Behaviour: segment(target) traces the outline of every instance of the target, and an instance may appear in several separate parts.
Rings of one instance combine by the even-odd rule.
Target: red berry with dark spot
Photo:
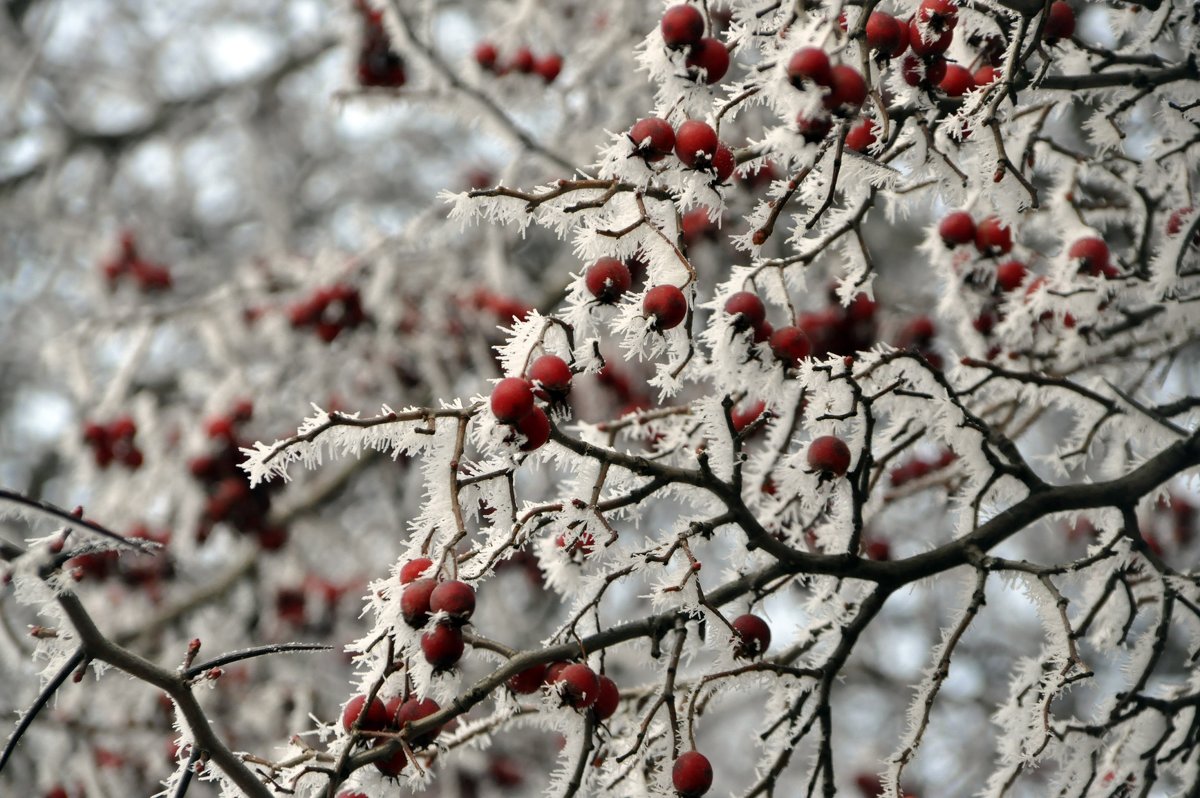
[[[675,132],[668,122],[660,118],[654,117],[639,119],[631,128],[629,134],[639,154],[648,162],[656,162],[673,152],[675,145]]]
[[[590,706],[596,701],[599,691],[599,682],[596,674],[586,665],[578,663],[568,665],[556,674],[554,682],[563,684],[562,693],[565,703],[574,708],[581,709]]]
[[[831,81],[831,65],[827,54],[821,49],[814,47],[804,47],[794,53],[788,62],[787,71],[788,78],[792,85],[801,89],[805,83],[812,83],[822,86],[829,86]]]
[[[997,266],[996,274],[997,278],[997,285],[1003,292],[1010,292],[1016,290],[1024,281],[1028,273],[1026,266],[1021,261],[1009,260]]]
[[[907,33],[904,29],[903,23],[891,15],[883,12],[871,12],[866,24],[865,29],[866,42],[869,48],[882,54],[887,57],[896,57],[895,49],[903,42],[907,46]]]
[[[725,301],[724,312],[729,315],[734,317],[732,324],[735,330],[742,331],[761,325],[765,319],[765,308],[761,299],[751,292],[742,291],[733,294]]]
[[[798,326],[786,326],[774,331],[770,338],[770,347],[776,359],[788,366],[797,366],[800,360],[809,356],[812,350],[811,343],[807,335]]]
[[[975,87],[975,82],[971,73],[965,68],[956,64],[949,64],[946,68],[945,75],[939,83],[939,88],[950,97],[960,97]]]
[[[619,691],[614,681],[606,676],[602,675],[598,679],[599,686],[596,700],[591,708],[597,720],[603,721],[612,716],[615,712],[619,704],[620,696]]]
[[[602,304],[613,304],[630,288],[632,281],[630,270],[625,263],[614,258],[601,258],[589,267],[585,274],[585,283],[589,292]]]
[[[704,32],[704,18],[700,11],[692,5],[680,4],[668,8],[664,13],[660,24],[660,28],[664,42],[668,48],[677,49],[693,46],[699,42]]]
[[[765,653],[769,647],[771,639],[770,628],[763,619],[753,614],[744,614],[734,619],[731,625],[737,637],[734,655],[739,658],[755,658]]]
[[[945,245],[952,248],[962,244],[974,242],[976,231],[975,224],[970,214],[964,211],[956,211],[947,215],[939,224],[938,233]]]
[[[727,72],[730,64],[730,57],[727,48],[717,39],[705,37],[692,47],[685,63],[694,79],[701,77],[699,70],[704,70],[704,79],[706,83],[711,85],[720,81]]]
[[[945,53],[953,39],[953,30],[947,29],[940,33],[932,31],[927,32],[927,35],[923,36],[917,23],[915,19],[909,21],[909,44],[914,54],[921,57]]]
[[[537,394],[540,398],[560,400],[570,392],[572,375],[570,368],[563,359],[555,355],[546,354],[536,358],[531,364],[528,371],[529,380],[535,384]]]
[[[807,462],[813,470],[842,477],[850,467],[851,453],[846,443],[836,436],[828,435],[816,438],[811,443],[807,452]]]
[[[458,627],[440,624],[421,636],[421,647],[427,661],[437,670],[445,670],[455,665],[461,657],[464,651],[464,642],[462,633]]]
[[[526,380],[514,377],[510,377],[500,381],[493,389],[490,402],[493,413],[499,421],[512,424],[518,422],[534,408],[534,396],[531,388]]]
[[[560,73],[563,65],[563,58],[557,54],[549,54],[535,60],[533,71],[541,77],[548,84],[554,82]]]
[[[675,134],[675,152],[680,161],[686,166],[692,168],[706,168],[710,165],[720,143],[713,128],[701,120],[687,120],[680,125]]]
[[[921,22],[926,23],[935,31],[951,30],[956,26],[958,9],[955,3],[951,0],[922,0],[918,13],[918,17]]]
[[[1079,270],[1095,276],[1107,271],[1109,267],[1110,253],[1107,244],[1101,239],[1093,237],[1076,240],[1070,247],[1067,254],[1070,259],[1079,261]]]
[[[407,623],[414,628],[422,628],[429,619],[430,611],[430,597],[438,584],[434,579],[424,578],[411,582],[403,591],[401,595],[401,613]]]
[[[856,113],[867,97],[868,90],[865,80],[859,71],[852,67],[844,65],[838,65],[831,68],[830,90],[823,100],[824,106],[829,109],[845,114]]]
[[[377,698],[372,701],[364,714],[363,709],[366,704],[367,696],[359,695],[351,699],[344,709],[342,719],[343,729],[349,733],[357,720],[359,730],[366,731],[378,731],[383,729],[387,726],[389,719],[384,703]]]
[[[976,248],[984,255],[1000,255],[1008,253],[1012,247],[1012,234],[1010,228],[1003,225],[997,217],[987,217],[976,226],[975,239]]]
[[[798,130],[807,142],[814,143],[821,141],[828,135],[832,128],[832,120],[828,115],[806,116],[802,111],[797,117],[796,121]]]
[[[653,328],[657,331],[663,331],[671,329],[677,326],[685,319],[688,307],[686,297],[678,287],[670,285],[661,285],[651,288],[646,294],[643,301],[643,309],[644,315],[653,319]]]
[[[401,567],[399,575],[401,584],[406,585],[413,582],[419,578],[434,565],[431,559],[422,557],[410,561]]]
[[[406,724],[413,723],[439,712],[440,706],[433,700],[428,698],[419,700],[415,698],[411,698],[399,706],[394,715],[394,724],[397,729],[403,731]],[[437,726],[421,735],[409,738],[410,745],[417,747],[425,747],[431,745],[442,730],[442,726]]]
[[[475,608],[476,602],[475,591],[468,585],[460,581],[454,580],[438,584],[430,594],[429,603],[430,610],[434,612],[445,612],[460,621],[465,620],[471,616]]]
[[[937,86],[944,77],[947,65],[945,58],[939,54],[923,58],[913,55],[907,56],[902,63],[902,74],[906,82],[912,86]]]
[[[492,70],[496,65],[498,58],[498,50],[494,45],[488,42],[482,42],[475,47],[474,56],[476,61],[481,68],[488,70]]]
[[[672,774],[672,783],[677,793],[684,798],[698,798],[710,789],[713,779],[713,770],[708,758],[696,751],[689,751],[680,755],[673,765]]]
[[[1043,40],[1051,45],[1062,39],[1070,38],[1074,32],[1076,23],[1074,11],[1068,3],[1063,0],[1056,0],[1050,5],[1042,33]]]
[[[540,407],[535,407],[515,425],[517,430],[526,440],[519,446],[522,451],[529,452],[541,448],[550,439],[551,429],[549,418]]]
[[[507,683],[509,688],[515,693],[522,694],[532,694],[540,688],[545,678],[547,668],[546,664],[538,664],[519,672],[510,678]]]

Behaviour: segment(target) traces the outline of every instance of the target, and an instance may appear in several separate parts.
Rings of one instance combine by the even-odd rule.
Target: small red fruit
[[[696,751],[689,751],[680,755],[674,764],[672,771],[672,782],[677,793],[684,798],[698,798],[710,789],[713,779],[713,771],[709,760],[703,755]]]
[[[592,705],[596,700],[599,693],[599,682],[596,674],[586,665],[579,663],[574,663],[562,668],[555,676],[553,682],[563,684],[562,693],[565,703],[574,708],[581,709]]]
[[[856,112],[866,99],[868,91],[866,83],[860,72],[852,67],[844,65],[838,65],[831,68],[830,85],[830,90],[823,100],[823,104],[827,108],[846,115]]]
[[[377,769],[386,776],[394,778],[398,777],[407,764],[406,755],[402,746],[397,745],[395,751],[391,754],[374,762]],[[379,748],[388,745],[391,741],[380,737],[372,748]]]
[[[493,413],[499,421],[512,424],[517,422],[530,413],[534,406],[534,395],[527,381],[516,377],[510,377],[502,380],[494,387],[490,402]]]
[[[776,359],[788,366],[797,366],[800,360],[809,356],[812,350],[811,343],[808,337],[798,326],[786,326],[772,332],[769,344]]]
[[[753,614],[744,614],[734,619],[731,625],[738,638],[736,642],[734,656],[738,658],[754,658],[764,654],[769,647],[771,639],[770,628],[763,619]]]
[[[1076,23],[1074,11],[1068,3],[1063,0],[1055,0],[1049,8],[1042,34],[1043,40],[1050,44],[1055,44],[1058,40],[1070,38],[1074,32]]]
[[[1020,287],[1026,278],[1028,271],[1024,264],[1016,260],[1009,260],[997,266],[996,274],[998,287],[1005,292],[1011,292]]]
[[[654,117],[639,119],[631,128],[629,134],[639,154],[648,162],[657,162],[673,151],[675,146],[675,132],[668,122],[660,118]]]
[[[842,477],[850,467],[851,453],[846,443],[836,436],[827,435],[816,438],[811,443],[807,452],[807,462],[813,470]]]
[[[971,73],[965,68],[956,64],[949,64],[946,68],[945,76],[939,83],[939,88],[950,97],[961,97],[975,87],[975,81]]]
[[[536,358],[531,364],[528,371],[529,380],[536,386],[535,392],[540,398],[560,400],[570,392],[572,376],[570,368],[563,359],[555,355],[546,354]]]
[[[520,447],[521,451],[530,452],[540,448],[550,439],[551,429],[549,419],[545,412],[540,407],[535,407],[516,424],[517,431],[526,438]]]
[[[939,224],[938,233],[945,245],[952,248],[962,244],[970,243],[975,240],[976,231],[975,224],[970,214],[964,211],[956,211],[947,215]]]
[[[665,11],[661,20],[660,27],[664,42],[668,48],[677,49],[694,46],[700,41],[704,32],[704,18],[700,11],[693,6],[682,4],[670,7]]]
[[[798,130],[806,141],[810,143],[815,143],[824,139],[832,129],[832,119],[826,115],[811,117],[805,116],[802,111],[797,117],[796,121]]]
[[[561,72],[563,64],[563,57],[557,54],[549,54],[535,60],[534,71],[548,84],[552,83],[558,76]]]
[[[936,86],[944,79],[947,63],[942,55],[933,55],[923,59],[915,55],[909,55],[904,60],[901,67],[904,80],[911,86]]]
[[[431,559],[422,557],[410,561],[401,567],[399,575],[401,585],[406,585],[412,583],[434,565]]]
[[[421,638],[421,647],[427,661],[437,670],[445,670],[455,665],[462,656],[465,646],[462,633],[458,627],[440,624],[432,630],[423,634]]]
[[[725,144],[720,143],[712,160],[712,167],[718,183],[723,183],[729,179],[732,175],[736,164],[734,154]]]
[[[675,152],[680,161],[689,168],[705,168],[709,166],[720,143],[714,130],[707,123],[697,120],[687,120],[680,125],[675,134]]]
[[[507,682],[508,686],[515,694],[531,694],[538,691],[543,683],[547,669],[546,664],[537,664],[514,675]]]
[[[940,33],[929,31],[927,36],[923,36],[915,19],[909,21],[909,44],[914,54],[922,57],[945,53],[953,40],[953,32],[950,28]]]
[[[342,717],[343,729],[349,733],[357,720],[359,730],[366,731],[378,731],[383,729],[387,726],[389,719],[384,703],[377,698],[373,699],[368,709],[364,714],[363,709],[367,699],[367,695],[358,695],[351,699],[344,709]]]
[[[871,13],[866,23],[865,30],[866,41],[869,48],[880,53],[886,57],[896,57],[895,49],[903,42],[907,46],[907,36],[902,23],[890,14],[876,11]]]
[[[794,53],[788,63],[787,70],[788,80],[797,88],[803,88],[804,83],[809,82],[824,86],[829,86],[831,82],[831,65],[827,54],[821,49],[814,47],[804,47]]]
[[[643,309],[644,315],[653,319],[653,328],[659,332],[671,329],[677,326],[685,319],[688,307],[686,297],[678,287],[671,285],[658,285],[647,291],[643,301]]]
[[[864,119],[847,132],[845,140],[845,147],[851,151],[863,153],[876,141],[876,133],[877,127],[874,121],[869,119]]]
[[[981,87],[991,84],[996,78],[996,71],[994,67],[990,66],[982,66],[973,76],[975,84]]]
[[[460,581],[455,580],[441,583],[436,586],[430,595],[429,602],[430,610],[434,612],[442,611],[447,613],[457,620],[463,621],[470,617],[475,609],[476,603],[475,591],[468,585]]]
[[[988,217],[979,223],[976,228],[975,239],[975,244],[980,253],[994,256],[1008,253],[1012,247],[1012,234],[1010,228],[1003,225],[997,217]]]
[[[486,70],[492,70],[496,65],[498,58],[498,50],[494,45],[488,42],[482,42],[475,47],[474,56],[476,61],[479,66]]]
[[[514,55],[509,67],[515,72],[527,74],[533,72],[535,60],[531,50],[526,47],[521,47]]]
[[[430,613],[430,597],[438,584],[434,579],[424,578],[411,582],[404,590],[401,595],[401,610],[404,621],[414,628],[421,628],[427,623]]]
[[[394,724],[399,730],[403,731],[406,724],[414,723],[439,711],[441,707],[433,700],[428,698],[420,700],[412,697],[399,706],[394,715]],[[421,735],[408,739],[411,746],[418,747],[425,747],[432,744],[442,729],[442,726],[437,726]]]
[[[935,31],[951,30],[956,26],[958,8],[952,0],[923,0],[918,11],[918,16],[921,22],[926,23]]]
[[[1069,247],[1068,254],[1069,259],[1080,261],[1079,267],[1080,271],[1096,276],[1108,270],[1109,266],[1110,254],[1108,246],[1101,238],[1089,237],[1077,240]]]
[[[725,301],[724,312],[729,315],[735,317],[732,323],[733,328],[738,331],[743,331],[761,325],[765,319],[765,308],[761,299],[751,292],[742,291],[733,294]]]
[[[699,79],[699,70],[704,70],[704,79],[706,83],[711,85],[720,81],[727,72],[730,64],[730,57],[727,48],[717,39],[705,37],[693,46],[686,60],[686,66],[690,68],[688,73]]]
[[[597,720],[603,721],[612,716],[615,712],[619,704],[620,696],[619,691],[614,681],[605,675],[601,675],[598,680],[599,684],[597,696],[592,708],[594,714]]]
[[[614,258],[601,258],[589,267],[585,274],[585,283],[589,292],[602,304],[613,304],[630,288],[632,281],[630,270],[625,263]]]

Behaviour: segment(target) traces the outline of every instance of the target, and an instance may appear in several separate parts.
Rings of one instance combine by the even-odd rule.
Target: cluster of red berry
[[[343,711],[342,718],[343,729],[350,734],[368,733],[361,741],[372,740],[372,747],[386,746],[390,739],[386,737],[370,737],[369,732],[403,732],[408,724],[415,723],[438,712],[441,707],[432,699],[418,699],[414,697],[394,696],[385,703],[376,696],[368,704],[368,695],[357,695],[348,702]],[[375,762],[377,769],[386,776],[397,778],[408,763],[404,747],[398,747],[394,753]],[[444,727],[438,726],[419,736],[404,739],[410,749],[425,748],[433,744]],[[343,793],[341,798],[354,798],[362,793]]]
[[[355,6],[360,15],[363,24],[361,45],[358,55],[356,72],[359,85],[365,87],[402,87],[407,79],[404,60],[392,49],[390,39],[384,26],[382,12],[369,7],[365,0],[356,0]]]
[[[481,68],[499,77],[510,73],[529,74],[537,74],[548,84],[554,82],[560,73],[563,66],[563,58],[558,53],[551,53],[541,56],[535,56],[531,49],[527,47],[518,48],[510,60],[502,61],[497,46],[489,42],[485,41],[478,44],[474,52],[475,61]]]
[[[332,286],[315,290],[308,298],[292,306],[289,310],[289,319],[293,328],[300,329],[312,326],[319,338],[327,343],[332,342],[343,330],[356,328],[367,320],[358,289],[346,283],[338,283]]]
[[[686,63],[688,77],[692,80],[704,79],[707,84],[717,83],[724,77],[730,65],[730,55],[724,44],[714,37],[705,37],[705,18],[697,7],[680,4],[668,8],[661,19],[660,28],[664,44],[671,50],[687,50]]]
[[[895,487],[900,487],[907,483],[924,477],[933,472],[947,467],[957,459],[957,454],[948,448],[942,450],[937,457],[931,459],[919,456],[915,456],[904,463],[893,468],[889,473],[890,482]]]
[[[400,583],[406,586],[401,595],[401,613],[406,623],[417,630],[426,626],[433,613],[442,612],[446,614],[444,619],[422,635],[421,647],[426,660],[438,670],[445,670],[454,666],[462,656],[465,644],[461,630],[475,610],[475,594],[473,588],[463,582],[455,580],[440,582],[435,578],[421,576],[434,566],[429,558],[420,558],[404,564],[400,572]]]
[[[510,324],[514,318],[523,320],[533,308],[518,299],[498,294],[482,288],[475,291],[464,303],[471,308],[489,313],[495,316],[496,320],[505,324]]]
[[[571,369],[565,361],[554,355],[546,354],[534,359],[527,370],[527,378],[512,377],[503,379],[494,387],[490,399],[490,405],[493,413],[500,422],[510,425],[514,431],[525,439],[520,448],[524,451],[533,451],[541,447],[549,440],[551,429],[548,415],[534,400],[540,399],[552,405],[563,402],[570,392],[572,377]]]
[[[639,119],[631,128],[628,134],[635,147],[635,153],[648,163],[654,163],[662,160],[673,152],[681,163],[691,169],[712,171],[717,183],[722,183],[732,176],[736,164],[732,150],[719,140],[714,128],[702,121],[690,119],[682,122],[676,130],[666,121],[657,117]]]
[[[135,234],[129,230],[121,232],[119,253],[102,264],[101,268],[106,282],[110,290],[114,289],[126,275],[132,279],[140,291],[147,292],[166,290],[172,286],[172,280],[167,267],[143,259],[138,252]]]
[[[115,575],[127,586],[144,588],[153,599],[157,599],[161,582],[174,576],[174,564],[166,551],[166,546],[170,543],[171,535],[169,530],[154,532],[144,525],[138,525],[126,536],[133,539],[153,541],[163,547],[152,553],[118,552],[114,550],[86,553],[67,560],[66,567],[76,581],[90,580],[103,581]]]
[[[121,416],[106,424],[91,422],[84,424],[83,439],[92,449],[95,462],[102,470],[114,462],[119,462],[132,469],[137,469],[143,464],[144,458],[142,451],[133,443],[137,432],[136,422],[129,416]]]
[[[833,123],[832,116],[849,117],[857,114],[868,94],[867,84],[861,73],[853,67],[842,64],[833,65],[825,51],[816,47],[803,47],[792,55],[787,66],[787,76],[793,86],[801,90],[814,85],[825,89],[822,100],[823,112],[814,115],[803,112],[797,115],[796,122],[799,132],[809,143],[821,141],[831,131]]]
[[[194,458],[189,463],[190,472],[204,487],[207,498],[197,537],[201,541],[206,540],[215,523],[225,522],[241,533],[255,536],[263,550],[275,551],[287,542],[287,528],[270,522],[271,497],[282,483],[269,482],[250,487],[238,464],[243,460],[239,449],[250,444],[238,438],[238,428],[250,420],[254,405],[246,399],[237,404],[229,414],[212,419],[207,426],[208,435],[218,447],[215,452]]]

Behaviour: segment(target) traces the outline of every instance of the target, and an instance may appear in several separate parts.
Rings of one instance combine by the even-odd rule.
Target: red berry
[[[711,85],[720,81],[728,70],[730,63],[730,57],[727,48],[718,39],[706,37],[693,46],[686,60],[686,65],[694,79],[699,77],[699,70],[704,70],[705,74],[704,79],[706,83]]]
[[[438,584],[434,579],[424,578],[412,582],[404,589],[401,595],[401,613],[407,623],[414,628],[422,628],[429,619],[430,609],[430,597]]]
[[[397,778],[406,766],[407,762],[406,756],[403,747],[398,745],[393,753],[380,760],[376,760],[374,763],[377,769],[386,776]],[[385,746],[391,741],[387,739],[381,738],[371,747],[378,748]]]
[[[384,703],[377,698],[373,699],[368,709],[364,714],[363,709],[367,699],[367,695],[358,695],[351,699],[344,709],[342,717],[342,724],[345,731],[350,732],[356,721],[358,722],[358,728],[363,731],[380,731],[387,726],[389,719]]]
[[[757,420],[763,413],[766,408],[766,403],[762,400],[758,400],[748,405],[734,408],[730,414],[730,418],[733,428],[736,433],[740,433]]]
[[[899,36],[896,46],[892,49],[890,54],[891,58],[896,58],[903,54],[909,47],[909,28],[905,21],[898,19],[896,20],[899,32]]]
[[[643,311],[644,315],[653,319],[653,328],[657,331],[663,331],[671,329],[677,326],[685,319],[688,307],[686,297],[678,287],[671,285],[658,285],[647,291],[643,301]]]
[[[475,47],[474,56],[476,61],[481,68],[488,70],[492,70],[496,65],[498,58],[498,50],[494,45],[488,42],[482,42]]]
[[[420,700],[411,698],[399,706],[394,715],[394,724],[399,730],[403,731],[405,724],[414,723],[439,711],[441,707],[433,700],[428,698]],[[442,726],[438,726],[421,735],[408,739],[411,746],[418,747],[425,747],[431,745],[442,729]]]
[[[533,71],[543,78],[544,82],[548,84],[553,82],[560,73],[563,65],[563,57],[557,54],[550,54],[535,60]]]
[[[517,431],[526,438],[520,447],[521,451],[529,452],[540,448],[550,439],[551,429],[549,419],[545,412],[540,407],[535,407],[516,424]]]
[[[536,387],[535,393],[541,398],[546,399],[551,398],[560,399],[566,396],[570,391],[572,375],[570,368],[564,360],[558,356],[546,354],[536,358],[531,364],[528,371],[528,378]]]
[[[128,415],[119,417],[108,425],[108,434],[111,439],[130,441],[136,434],[137,429],[135,421]]]
[[[619,704],[620,694],[615,682],[607,676],[601,675],[598,681],[598,694],[592,709],[596,719],[603,721],[612,716],[615,712]]]
[[[848,131],[845,140],[846,149],[861,153],[865,152],[876,140],[876,131],[877,127],[874,121],[869,119],[864,119]]]
[[[430,568],[434,565],[431,559],[422,557],[410,561],[401,567],[399,575],[401,584],[406,585],[415,581]]]
[[[1075,13],[1069,4],[1063,0],[1056,0],[1050,5],[1043,29],[1042,36],[1046,42],[1053,44],[1062,39],[1070,38],[1075,31]]]
[[[980,253],[987,255],[999,255],[1008,253],[1012,247],[1012,234],[1010,228],[1003,225],[997,217],[988,217],[977,225],[975,235],[975,244]]]
[[[567,665],[556,673],[552,683],[559,683],[563,684],[562,693],[565,703],[574,708],[581,709],[590,706],[596,701],[599,691],[599,682],[596,674],[586,665],[579,663]]]
[[[831,82],[831,65],[827,54],[821,49],[814,47],[804,47],[793,54],[788,63],[787,74],[790,82],[797,88],[802,88],[805,83],[809,82],[824,86],[829,86]]]
[[[456,664],[462,656],[464,649],[464,642],[462,633],[458,627],[440,624],[432,630],[423,634],[421,638],[421,647],[427,661],[438,670],[445,670]]]
[[[902,328],[898,336],[897,345],[901,348],[914,347],[918,349],[924,349],[930,345],[936,333],[935,325],[928,317],[922,315],[912,319]]]
[[[976,85],[982,87],[990,84],[996,79],[996,70],[991,66],[983,66],[974,74],[973,78]]]
[[[938,232],[945,245],[952,248],[962,244],[970,243],[975,240],[976,231],[975,224],[970,214],[964,211],[955,211],[946,216],[939,225]]]
[[[439,583],[430,594],[429,603],[430,610],[434,612],[444,611],[457,620],[464,620],[470,617],[475,609],[476,599],[474,589],[459,580]]]
[[[811,117],[805,116],[802,111],[796,118],[798,130],[806,141],[810,143],[815,143],[824,139],[832,128],[832,119],[826,115]]]
[[[675,152],[680,161],[686,166],[692,168],[706,168],[711,162],[720,143],[713,128],[704,122],[697,120],[687,120],[680,125],[675,134]]]
[[[849,468],[851,457],[851,453],[846,443],[836,436],[827,435],[816,438],[810,444],[807,454],[807,461],[810,467],[814,470],[840,476],[845,474]]]
[[[614,258],[601,258],[589,267],[585,273],[585,283],[589,292],[602,304],[613,304],[631,287],[632,277],[628,266],[623,262]]]
[[[1073,260],[1078,259],[1080,263],[1079,270],[1097,276],[1108,270],[1110,254],[1107,244],[1101,239],[1094,237],[1090,237],[1077,240],[1071,245],[1068,251],[1068,257]]]
[[[660,118],[654,117],[639,119],[632,127],[629,134],[639,154],[648,162],[657,162],[673,151],[675,146],[675,132],[668,122]]]
[[[521,47],[514,55],[510,67],[513,71],[527,74],[532,72],[534,68],[535,59],[530,49],[526,47]]]
[[[945,75],[939,83],[939,88],[950,97],[960,97],[975,87],[975,82],[971,73],[965,68],[956,64],[949,64],[946,68]]]
[[[713,771],[709,760],[703,755],[696,751],[689,751],[680,755],[674,764],[672,772],[672,780],[675,790],[684,798],[698,798],[710,789],[713,779]]]
[[[857,111],[865,100],[868,92],[867,86],[862,74],[852,67],[844,65],[838,65],[831,68],[830,90],[823,100],[823,104],[826,108],[844,113],[852,113]]]
[[[735,648],[735,657],[742,658],[754,658],[765,653],[769,647],[771,639],[770,628],[763,619],[753,614],[744,614],[734,619],[731,625],[738,638]]]
[[[863,795],[863,798],[879,798],[884,794],[884,789],[881,780],[875,775],[863,773],[855,777],[855,784]]]
[[[933,55],[923,58],[913,55],[906,57],[902,63],[902,74],[906,82],[911,86],[923,86],[938,85],[944,77],[947,65],[943,55]]]
[[[732,175],[736,164],[733,152],[723,143],[718,145],[718,147],[712,159],[712,167],[716,175],[717,182],[723,183],[729,179]]]
[[[664,12],[660,25],[663,40],[667,47],[677,49],[693,46],[699,42],[704,32],[704,18],[700,11],[692,5],[680,4],[669,8]]]
[[[918,24],[915,18],[909,21],[909,45],[914,53],[919,56],[926,56],[945,53],[953,39],[953,32],[948,27],[939,33],[935,31],[928,31],[926,36],[922,35]]]
[[[921,22],[926,23],[935,31],[940,31],[952,29],[956,26],[958,9],[955,3],[951,0],[922,0],[918,13],[918,17]]]
[[[1003,292],[1010,292],[1016,290],[1024,281],[1028,273],[1026,266],[1019,261],[1010,260],[998,265],[996,271],[997,285]]]
[[[509,679],[507,683],[509,687],[514,693],[523,694],[532,694],[540,688],[546,675],[547,668],[546,664],[537,664],[516,674]]]
[[[558,548],[562,549],[569,548],[569,554],[578,554],[583,557],[587,557],[594,551],[595,545],[595,537],[590,532],[582,531],[574,536],[569,545],[566,533],[559,533],[555,538],[555,543]]]
[[[888,57],[895,57],[895,50],[902,43],[907,46],[907,34],[902,23],[890,14],[876,11],[869,15],[865,28],[865,34],[868,47]]]
[[[493,413],[498,420],[505,423],[515,423],[531,412],[534,406],[534,396],[531,388],[526,380],[514,377],[502,379],[494,388],[490,402]]]
[[[786,326],[774,331],[770,338],[770,346],[776,359],[789,366],[796,366],[800,360],[809,356],[812,350],[811,344],[808,337],[798,326]]]
[[[732,325],[735,330],[742,331],[761,325],[765,319],[765,308],[761,299],[751,292],[742,291],[733,294],[726,301],[724,307],[724,313],[735,317]]]

